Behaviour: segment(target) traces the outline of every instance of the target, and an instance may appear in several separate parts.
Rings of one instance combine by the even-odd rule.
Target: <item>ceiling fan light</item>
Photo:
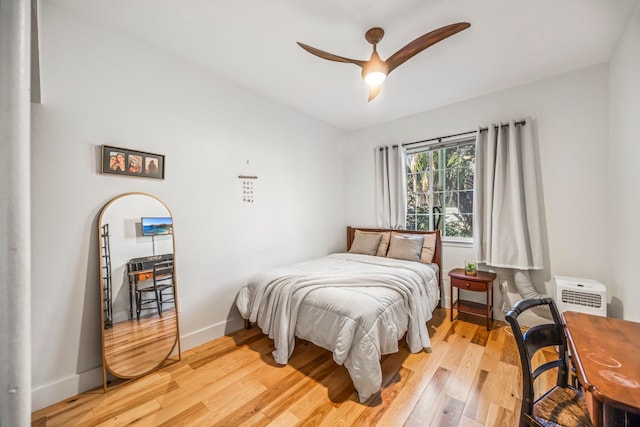
[[[362,70],[362,76],[365,82],[371,87],[379,86],[385,79],[388,72],[388,66],[385,62],[381,60],[376,50],[374,44],[374,50],[369,60],[363,65]]]
[[[370,86],[377,86],[381,84],[385,79],[386,78],[386,74],[380,71],[374,71],[369,73],[364,77],[365,84],[366,83]]]

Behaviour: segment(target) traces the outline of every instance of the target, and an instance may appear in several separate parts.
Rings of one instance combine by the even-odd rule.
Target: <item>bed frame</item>
[[[443,272],[442,267],[442,254],[441,235],[440,230],[432,231],[399,230],[371,228],[364,228],[347,226],[347,251],[350,249],[355,237],[355,231],[358,230],[366,232],[383,232],[394,231],[406,234],[436,234],[436,244],[434,253],[433,262],[438,265],[438,285],[440,289],[440,299],[437,306],[439,308],[441,307],[444,296],[444,291],[442,281]]]

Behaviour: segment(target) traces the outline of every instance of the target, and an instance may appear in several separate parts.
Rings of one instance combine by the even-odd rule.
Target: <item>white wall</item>
[[[612,267],[612,276],[609,288],[614,297],[610,306],[610,315],[640,322],[640,287],[638,283],[637,267],[639,260],[640,227],[638,223],[640,208],[640,169],[637,162],[640,157],[640,5],[632,16],[610,61],[610,159],[609,163],[610,181],[610,191],[607,205],[610,216],[608,227],[612,236],[610,252]]]
[[[398,144],[468,131],[493,122],[532,117],[535,137],[539,148],[548,242],[548,269],[534,276],[538,290],[553,293],[553,287],[549,283],[553,274],[591,278],[609,284],[611,277],[607,249],[610,242],[608,230],[607,146],[608,134],[608,66],[602,65],[555,77],[480,97],[348,134],[346,159],[347,205],[347,223],[375,226],[373,186],[373,147],[386,144]],[[449,287],[446,272],[455,267],[461,267],[465,259],[473,259],[472,248],[445,247],[443,253],[446,293]],[[496,291],[496,315],[500,307],[500,293]]]
[[[32,177],[32,279],[33,410],[101,384],[101,368],[97,215],[104,204],[118,194],[133,191],[152,193],[162,199],[173,212],[181,310],[180,327],[184,349],[217,337],[243,325],[233,303],[236,293],[250,275],[264,268],[343,249],[345,240],[341,150],[343,132],[275,103],[209,73],[94,22],[90,22],[48,2],[41,3],[41,67],[43,104],[33,106]],[[166,155],[166,180],[155,180],[99,174],[101,143]],[[254,204],[242,202],[242,185],[237,176],[244,172],[247,159],[256,176]]]

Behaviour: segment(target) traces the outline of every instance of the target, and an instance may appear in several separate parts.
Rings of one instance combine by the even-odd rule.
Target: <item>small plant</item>
[[[476,268],[476,264],[475,262],[471,262],[465,261],[465,274],[470,275],[476,275],[477,270]]]

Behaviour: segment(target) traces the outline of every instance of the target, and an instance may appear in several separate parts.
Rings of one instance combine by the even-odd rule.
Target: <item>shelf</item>
[[[485,318],[487,317],[487,308],[485,304],[470,301],[462,300],[457,300],[454,304],[453,309],[457,309],[459,312],[464,313],[476,315]]]

